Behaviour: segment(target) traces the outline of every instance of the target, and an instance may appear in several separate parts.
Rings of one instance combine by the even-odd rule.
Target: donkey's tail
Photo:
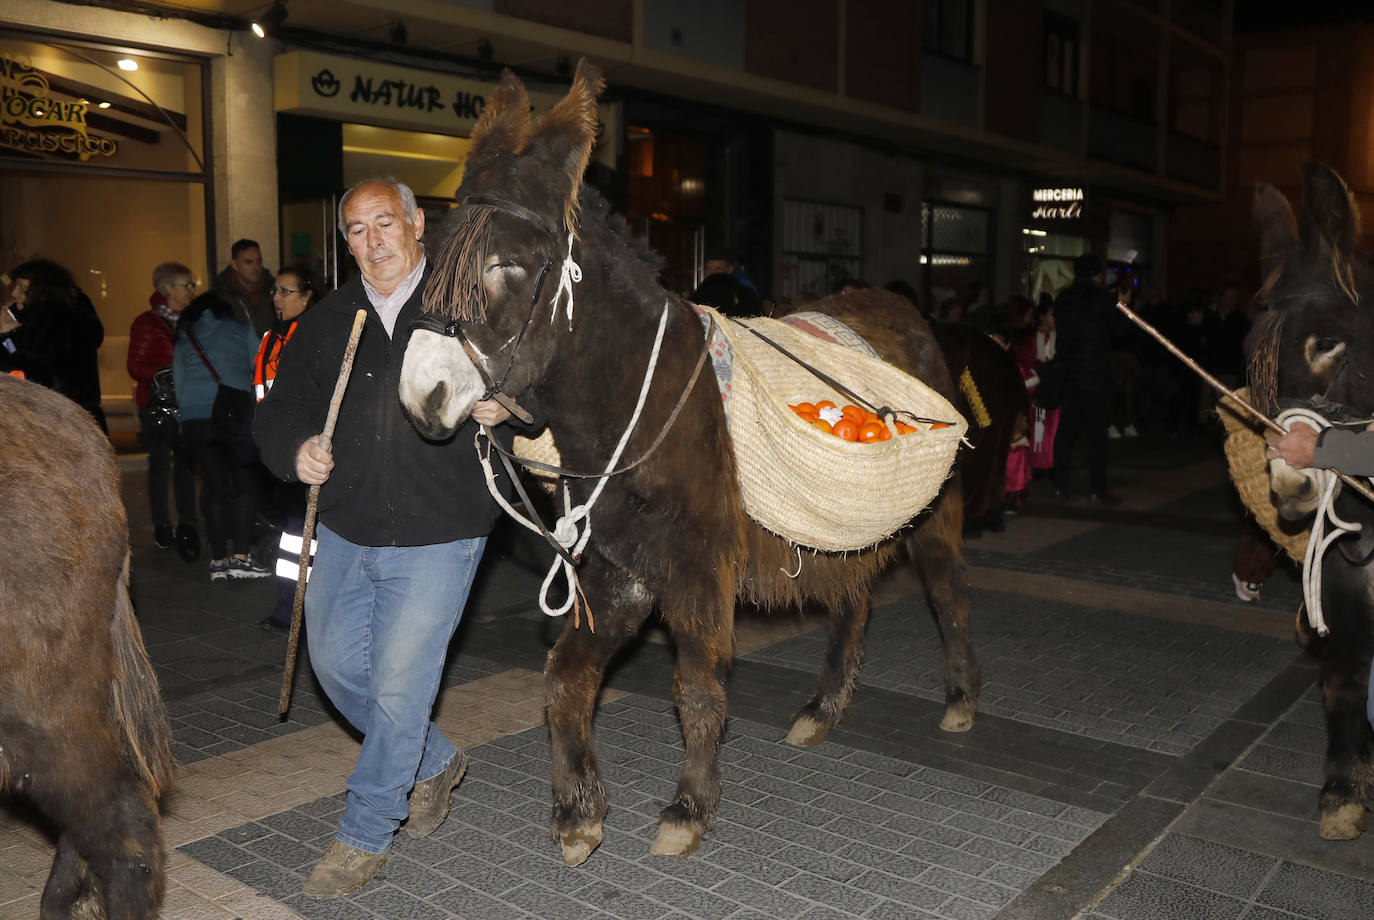
[[[155,797],[160,797],[170,789],[175,764],[171,753],[171,733],[159,686],[135,618],[129,593],[130,558],[127,554],[117,587],[111,633],[114,664],[112,702],[115,717],[125,736],[127,753],[136,768],[149,784]]]

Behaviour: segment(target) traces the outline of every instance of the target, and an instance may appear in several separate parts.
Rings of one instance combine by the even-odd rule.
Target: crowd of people
[[[341,200],[339,226],[360,273],[332,294],[307,266],[285,266],[273,277],[253,239],[233,243],[228,264],[205,293],[186,264],[166,260],[152,269],[149,307],[131,323],[127,369],[135,383],[155,544],[194,563],[207,543],[210,581],[269,577],[257,534],[279,532],[306,562],[312,556],[301,535],[308,488],[320,487],[318,539],[304,611],[312,666],[330,699],[364,737],[336,836],[304,884],[307,895],[330,899],[360,888],[385,864],[397,830],[419,837],[433,832],[447,815],[450,791],[463,777],[467,758],[430,720],[444,660],[498,512],[471,447],[475,425],[515,424],[495,400],[479,400],[464,430],[442,443],[426,440],[405,420],[396,393],[404,354],[430,270],[423,242],[425,218],[410,189],[392,180],[355,185]],[[1012,358],[1024,384],[1024,426],[1015,433],[1007,459],[1005,509],[1018,509],[1037,476],[1062,497],[1076,490],[1068,475],[1073,450],[1082,444],[1091,503],[1117,504],[1107,475],[1107,442],[1113,437],[1185,435],[1197,431],[1212,405],[1194,376],[1124,317],[1117,304],[1131,306],[1222,380],[1237,383],[1243,372],[1241,347],[1254,314],[1230,292],[1173,305],[1140,293],[1128,274],[1107,285],[1102,262],[1089,254],[1074,261],[1074,283],[1055,296],[993,303],[987,286],[972,283],[963,297],[943,297],[935,308],[905,281],[886,288],[912,300],[933,325],[965,324],[982,330]],[[0,369],[57,389],[84,407],[103,425],[96,354],[104,333],[94,309],[66,268],[37,259],[12,270],[0,319]],[[690,298],[737,317],[772,310],[729,251],[709,252],[703,281]],[[339,360],[357,309],[368,316],[332,442],[321,436]],[[287,565],[264,629],[288,629],[298,567]],[[867,286],[850,277],[836,282],[836,294]]]

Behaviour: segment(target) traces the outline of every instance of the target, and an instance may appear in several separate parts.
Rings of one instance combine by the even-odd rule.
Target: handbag
[[[149,424],[161,434],[174,437],[179,431],[179,407],[176,398],[172,367],[167,367],[157,371],[149,382],[149,400],[146,406]]]
[[[191,330],[187,329],[187,336],[193,347],[217,384],[216,396],[212,406],[211,421],[212,437],[219,442],[239,447],[245,440],[251,444],[250,425],[255,401],[251,392],[224,384]]]

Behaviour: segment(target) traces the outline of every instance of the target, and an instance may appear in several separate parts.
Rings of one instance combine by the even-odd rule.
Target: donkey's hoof
[[[596,848],[601,844],[603,837],[602,823],[598,822],[596,824],[561,832],[558,835],[565,863],[569,867],[576,867],[585,862]]]
[[[965,700],[948,706],[940,724],[941,730],[952,733],[968,732],[973,726],[977,708],[975,703]]]
[[[697,827],[687,824],[665,822],[660,824],[659,831],[650,851],[652,855],[669,857],[682,858],[689,856],[699,848],[701,837],[701,830]]]
[[[816,745],[823,741],[828,734],[830,728],[807,714],[798,716],[785,740],[786,743],[799,747],[808,747]]]
[[[1358,838],[1363,833],[1365,821],[1363,804],[1355,803],[1347,803],[1321,813],[1319,836],[1327,840],[1349,840]]]

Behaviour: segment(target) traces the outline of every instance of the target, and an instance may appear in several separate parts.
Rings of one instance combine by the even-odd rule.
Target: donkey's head
[[[1369,416],[1374,409],[1374,273],[1365,257],[1354,249],[1360,221],[1358,209],[1342,179],[1327,166],[1310,162],[1304,166],[1302,210],[1296,218],[1285,196],[1269,185],[1260,185],[1255,192],[1254,212],[1261,243],[1261,264],[1265,279],[1258,296],[1269,304],[1269,311],[1261,316],[1250,336],[1248,373],[1251,394],[1258,407],[1271,416],[1285,408],[1299,406],[1312,409],[1333,420]],[[1270,461],[1271,481],[1283,515],[1296,518],[1313,509],[1317,495],[1310,479],[1279,461]]]
[[[596,101],[603,85],[599,71],[584,60],[579,63],[569,94],[549,111],[532,119],[526,90],[508,69],[476,125],[458,198],[461,205],[445,218],[428,246],[434,268],[424,296],[425,314],[412,335],[402,367],[400,399],[419,431],[430,438],[446,438],[467,418],[476,402],[499,391],[516,397],[538,379],[554,351],[558,329],[554,314],[572,295],[559,293],[578,276],[570,254],[576,233],[578,193],[597,131]]]

